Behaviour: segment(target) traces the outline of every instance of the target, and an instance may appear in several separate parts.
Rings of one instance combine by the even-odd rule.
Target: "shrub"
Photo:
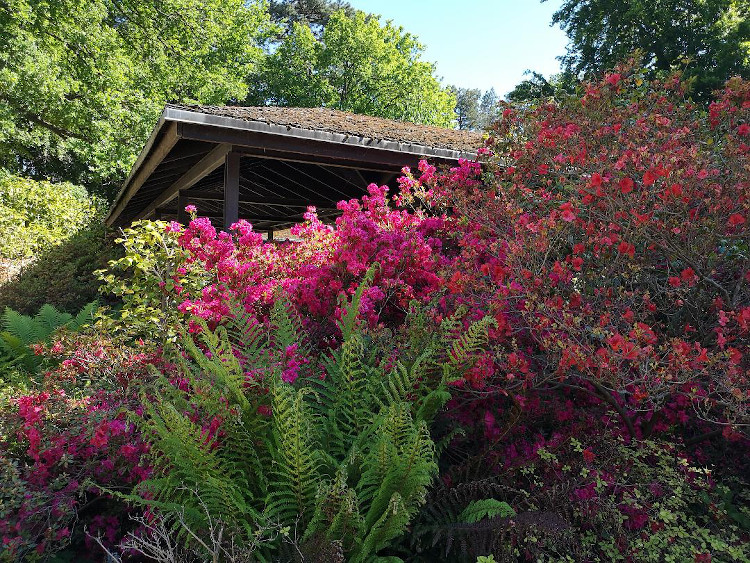
[[[154,477],[139,486],[142,501],[196,536],[205,538],[212,527],[221,526],[231,541],[253,547],[262,542],[257,533],[281,525],[281,536],[274,542],[260,546],[264,558],[284,547],[281,537],[305,557],[320,558],[321,553],[336,553],[350,561],[368,561],[402,534],[416,513],[438,469],[429,424],[450,395],[447,386],[458,378],[484,340],[491,318],[472,324],[467,333],[456,333],[459,319],[446,319],[423,348],[392,348],[389,342],[366,330],[360,319],[361,305],[373,275],[372,269],[347,305],[342,303],[341,345],[331,351],[317,351],[307,340],[299,318],[284,298],[276,300],[267,324],[235,307],[235,317],[212,332],[204,321],[198,322],[197,338],[183,334],[175,359],[179,367],[163,384],[148,409],[143,433],[152,440],[157,465]],[[425,329],[420,325],[403,328],[408,333]]]
[[[437,212],[446,211],[465,224],[461,245],[464,260],[451,279],[450,291],[497,317],[504,331],[498,340],[492,370],[497,388],[521,390],[558,383],[583,386],[609,402],[632,438],[667,429],[673,423],[662,409],[679,396],[693,405],[700,417],[722,422],[728,436],[747,427],[749,416],[750,273],[748,266],[750,231],[750,174],[747,139],[750,116],[750,85],[737,79],[730,82],[707,114],[687,100],[678,77],[649,84],[635,71],[624,68],[589,86],[583,96],[520,111],[508,107],[483,153],[487,155],[485,165],[467,163],[447,174],[423,173],[420,179],[404,179],[405,202],[416,189]]]
[[[474,561],[479,555],[493,555],[499,563],[525,560],[551,562],[602,561],[698,561],[712,557],[714,561],[750,561],[750,507],[747,482],[736,477],[722,481],[709,469],[693,464],[669,442],[648,440],[629,446],[622,441],[587,437],[584,442],[571,438],[537,446],[533,457],[495,477],[486,476],[478,481],[437,487],[430,494],[425,508],[412,528],[411,551],[428,560]],[[510,513],[489,514],[478,520],[466,519],[466,507],[487,502],[487,497],[511,507]]]
[[[126,492],[149,475],[149,465],[145,456],[149,448],[140,438],[134,425],[128,421],[128,413],[140,411],[138,388],[148,380],[147,364],[156,360],[153,356],[97,333],[77,334],[68,332],[46,349],[45,356],[58,365],[38,381],[28,380],[26,388],[17,389],[0,407],[0,533],[3,543],[0,559],[4,561],[25,561],[42,560],[65,548],[70,556],[95,553],[95,544],[83,534],[86,527],[92,534],[104,536],[109,546],[117,542],[128,519],[128,508],[102,491],[102,487]]]
[[[0,380],[4,378],[2,372],[12,367],[20,368],[30,373],[36,372],[41,364],[41,357],[37,356],[32,346],[47,343],[55,331],[63,327],[73,331],[77,331],[87,324],[92,324],[97,307],[97,303],[93,302],[84,307],[75,317],[67,313],[58,312],[52,305],[44,305],[34,317],[26,316],[7,308],[0,319],[0,326],[3,330],[0,334]]]
[[[89,225],[84,227],[62,243],[45,251],[31,264],[22,270],[18,277],[0,286],[0,308],[8,307],[24,314],[34,314],[43,304],[50,304],[62,311],[73,313],[78,311],[86,304],[99,298],[98,290],[100,283],[94,271],[102,268],[120,252],[113,244],[102,223],[98,217]]]
[[[102,204],[88,195],[85,188],[68,183],[53,183],[15,176],[0,170],[0,259],[15,260],[34,257],[67,239],[100,215]]]

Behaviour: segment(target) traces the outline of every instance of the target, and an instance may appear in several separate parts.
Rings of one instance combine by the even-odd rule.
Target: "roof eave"
[[[105,223],[109,226],[112,213],[116,208],[123,195],[127,190],[133,179],[145,161],[161,131],[167,119],[167,107],[162,112],[150,135],[148,140],[132,167],[129,175],[118,192],[109,210],[105,219]]]
[[[337,133],[323,130],[308,129],[285,125],[274,124],[258,120],[248,120],[180,109],[168,106],[164,111],[164,117],[172,121],[218,127],[319,141],[338,144],[358,145],[369,148],[399,152],[421,156],[457,160],[461,158],[472,158],[476,157],[476,152],[465,151],[424,145],[413,143],[404,143],[383,139],[377,139],[350,134]]]

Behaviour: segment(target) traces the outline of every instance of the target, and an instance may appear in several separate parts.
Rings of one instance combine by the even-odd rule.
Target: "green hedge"
[[[97,218],[92,224],[80,230],[61,244],[50,249],[37,258],[33,264],[23,270],[17,278],[0,286],[0,312],[7,306],[26,315],[35,313],[43,305],[48,303],[65,312],[74,313],[81,309],[84,305],[98,298],[99,281],[93,272],[107,267],[108,261],[116,257],[118,252],[112,236],[108,235],[101,221]]]
[[[7,306],[24,314],[32,314],[48,302],[63,311],[74,312],[98,297],[99,282],[92,272],[104,267],[115,254],[114,246],[102,223],[104,203],[89,195],[84,188],[68,183],[54,183],[26,178],[0,170],[0,278],[0,312]]]
[[[0,259],[11,260],[20,260],[35,257],[72,236],[96,217],[101,215],[103,204],[89,195],[83,187],[68,183],[53,183],[45,181],[39,181],[10,174],[0,169]]]

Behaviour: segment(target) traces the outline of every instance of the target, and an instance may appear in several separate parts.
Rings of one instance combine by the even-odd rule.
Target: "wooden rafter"
[[[133,196],[177,143],[179,139],[177,132],[177,123],[171,122],[166,127],[163,137],[156,148],[148,159],[143,164],[127,186],[106,220],[106,225],[111,226],[127,205]]]
[[[225,156],[231,149],[231,145],[220,144],[218,145],[165,190],[149,205],[142,211],[136,215],[135,220],[142,219],[148,217],[158,208],[163,206],[177,196],[181,190],[185,190],[196,184],[200,180],[205,177],[223,164]]]

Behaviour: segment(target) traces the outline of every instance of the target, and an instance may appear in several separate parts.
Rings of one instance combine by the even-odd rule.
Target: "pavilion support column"
[[[239,191],[240,153],[230,152],[225,156],[224,181],[223,227],[227,231],[230,226],[238,221],[239,217]]]
[[[185,209],[188,204],[188,199],[185,192],[181,191],[178,193],[177,204],[177,210],[178,222],[183,225],[187,226],[189,222],[189,217]]]

